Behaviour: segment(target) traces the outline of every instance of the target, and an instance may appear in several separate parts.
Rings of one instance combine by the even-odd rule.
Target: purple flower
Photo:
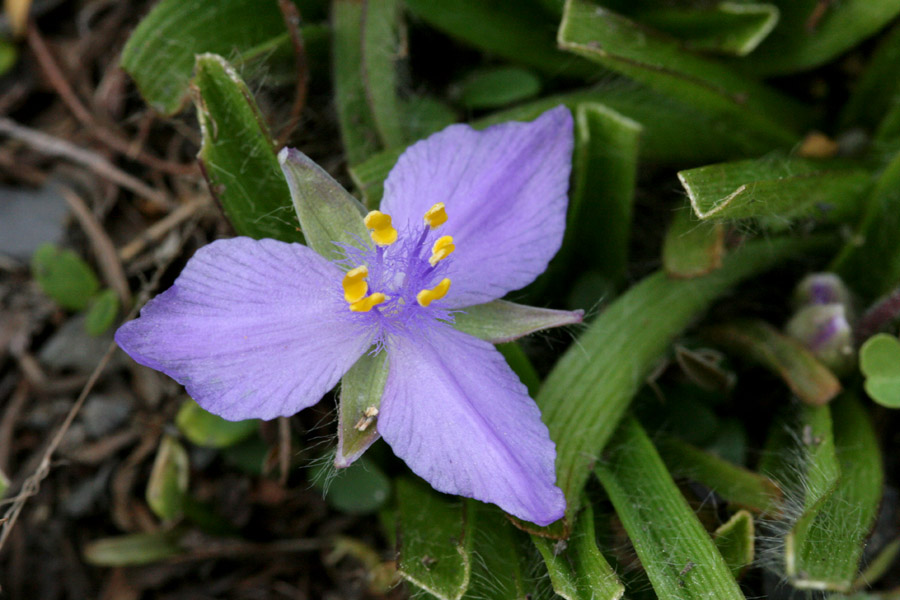
[[[171,288],[144,306],[140,318],[123,325],[116,334],[117,343],[138,362],[174,377],[204,409],[232,420],[289,416],[318,402],[363,355],[386,352],[388,373],[379,409],[364,414],[400,458],[437,490],[491,502],[518,517],[544,526],[564,516],[565,497],[555,483],[555,447],[525,387],[490,343],[453,328],[454,315],[527,285],[544,270],[560,246],[564,230],[573,136],[571,114],[561,106],[528,123],[504,123],[479,132],[456,124],[408,148],[387,178],[381,210],[369,213],[363,221],[372,239],[341,244],[343,259],[331,262],[305,245],[241,238],[216,241],[196,252]],[[288,150],[282,160],[295,160]]]

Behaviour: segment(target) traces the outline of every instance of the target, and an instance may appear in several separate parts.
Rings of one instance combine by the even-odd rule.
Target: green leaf
[[[338,424],[338,445],[334,463],[337,468],[344,468],[351,464],[380,437],[377,428],[377,415],[388,373],[387,352],[382,351],[374,355],[370,352],[363,355],[344,376],[341,382]]]
[[[205,410],[192,399],[187,398],[182,403],[175,418],[175,423],[181,433],[195,445],[212,448],[226,448],[234,445],[246,439],[258,431],[260,421],[255,419],[239,421],[228,421]]]
[[[564,77],[591,78],[600,75],[600,70],[590,62],[568,56],[557,48],[547,16],[533,0],[455,0],[451,5],[442,0],[407,0],[406,4],[411,13],[447,34],[492,55],[496,55],[518,64],[529,66],[555,78]]]
[[[783,334],[764,321],[746,319],[706,328],[701,332],[704,338],[714,344],[760,364],[779,376],[800,400],[810,405],[822,405],[834,398],[841,390],[840,382],[829,369],[798,341]]]
[[[321,255],[331,260],[344,258],[344,252],[335,242],[356,246],[370,238],[363,222],[363,206],[326,172],[299,150],[285,148],[278,154],[278,160],[289,188],[296,214],[309,246]]]
[[[313,475],[314,480],[318,481],[327,502],[334,508],[342,512],[352,514],[369,514],[378,511],[389,499],[391,491],[391,482],[374,462],[362,457],[346,468],[334,471],[329,464],[324,462],[319,472]]]
[[[0,39],[0,77],[1,77],[11,70],[18,60],[18,52],[16,46],[3,39]]]
[[[362,161],[380,149],[378,129],[368,101],[364,75],[364,48],[367,48],[364,38],[364,25],[367,6],[376,2],[363,2],[359,0],[333,0],[332,5],[332,36],[333,92],[343,146],[349,163],[354,164]],[[381,118],[390,118],[390,107],[385,107]],[[394,1],[384,3],[394,5]],[[382,125],[390,126],[388,121]]]
[[[467,504],[467,514],[475,519],[473,547],[475,551],[470,584],[464,598],[474,600],[487,598],[524,600],[536,595],[536,583],[528,569],[529,566],[525,550],[528,542],[524,535],[513,526],[503,511],[493,506],[470,500]]]
[[[870,58],[865,70],[856,82],[849,99],[844,106],[840,119],[841,129],[847,129],[853,126],[862,126],[873,132],[886,115],[896,104],[896,98],[900,88],[900,25],[895,25],[888,34],[884,36]]]
[[[83,553],[86,562],[95,566],[114,567],[142,565],[155,563],[173,557],[181,555],[185,553],[179,543],[182,536],[181,532],[163,531],[148,533],[139,533],[98,539],[86,544]]]
[[[181,516],[183,509],[183,504],[189,482],[189,459],[187,453],[181,444],[173,436],[165,435],[162,439],[148,481],[145,496],[149,507],[162,521],[171,521]]]
[[[110,289],[105,289],[91,299],[90,304],[85,321],[85,328],[88,334],[94,336],[99,336],[106,332],[112,325],[115,321],[119,308],[119,301],[118,296],[114,290]]]
[[[164,114],[173,114],[181,108],[187,95],[196,54],[215,53],[235,59],[245,54],[271,49],[277,41],[276,37],[286,34],[284,20],[275,0],[219,0],[212,2],[205,0],[161,0],[140,23],[130,37],[122,53],[121,65],[135,81],[145,100],[156,110]]]
[[[32,274],[44,293],[64,308],[75,311],[85,309],[99,287],[99,283],[91,267],[75,253],[67,249],[60,249],[49,243],[39,246],[32,257],[31,264]]]
[[[730,503],[772,517],[781,515],[782,492],[778,485],[767,477],[757,474],[677,439],[669,436],[660,439],[657,443],[661,455],[672,475],[678,477],[686,477],[709,488]]]
[[[880,333],[867,340],[860,349],[860,369],[865,377],[865,390],[871,399],[885,407],[892,408],[900,408],[900,340],[890,334]]]
[[[473,520],[468,520],[466,506],[463,502],[439,494],[420,481],[409,479],[400,479],[395,482],[398,502],[398,528],[400,544],[398,566],[399,572],[405,579],[443,600],[457,600],[461,598],[470,584],[473,529]]]
[[[555,592],[567,600],[617,600],[623,597],[624,587],[607,561],[598,548],[596,542],[593,510],[590,503],[586,503],[568,543],[560,543],[535,535],[531,538],[543,557]]]
[[[362,3],[362,47],[361,70],[366,99],[377,131],[383,144],[388,147],[402,145],[406,140],[402,106],[397,94],[397,72],[396,63],[402,55],[401,45],[406,36],[401,31],[403,25],[400,0],[367,0]]]
[[[754,51],[771,32],[779,21],[779,10],[775,5],[768,3],[723,1],[716,5],[707,6],[665,7],[640,11],[638,18],[640,22],[665,32],[683,41],[687,48],[694,50],[744,56]]]
[[[454,315],[454,328],[494,344],[508,342],[544,329],[582,323],[583,311],[566,311],[541,308],[518,304],[503,300],[498,300],[488,303],[467,307],[462,311]]]
[[[716,114],[733,125],[734,129],[749,129],[768,138],[772,146],[789,146],[797,141],[798,131],[810,119],[809,111],[795,101],[733,71],[721,63],[691,53],[683,49],[680,42],[637,25],[633,22],[588,0],[568,0],[558,32],[558,42],[562,48],[583,56],[686,103],[699,106]]]
[[[477,71],[470,75],[460,84],[459,99],[461,105],[470,109],[485,109],[501,107],[528,99],[538,95],[541,87],[540,79],[529,70],[516,67],[499,67]]]
[[[728,521],[717,528],[714,534],[714,542],[731,570],[733,576],[738,579],[742,574],[754,561],[755,549],[755,532],[753,516],[748,511],[740,510],[733,515]]]
[[[865,170],[838,162],[776,156],[712,165],[679,172],[678,176],[689,198],[695,214],[701,219],[718,218],[736,219],[753,218],[768,218],[777,223],[803,217],[812,217],[833,222],[848,219],[858,212],[859,199],[870,182],[870,174]]]
[[[271,449],[269,445],[257,435],[231,446],[226,446],[220,450],[223,458],[229,465],[247,474],[259,477],[264,475],[267,460],[270,456]]]
[[[662,271],[649,276],[620,296],[593,322],[554,366],[536,399],[552,438],[557,444],[557,482],[567,497],[567,519],[570,523],[579,506],[581,494],[592,463],[596,460],[642,382],[676,336],[701,315],[715,300],[740,281],[757,274],[812,246],[799,240],[768,240],[760,243],[749,243],[727,257],[722,268],[706,276],[688,280],[671,280]]]
[[[897,152],[879,175],[864,201],[863,215],[859,225],[829,269],[838,273],[856,293],[871,301],[889,292],[900,283],[900,237],[896,234],[900,226],[900,152]]]
[[[643,129],[640,124],[602,104],[583,102],[575,110],[575,147],[573,155],[573,179],[565,239],[560,253],[567,263],[578,265],[579,269],[598,273],[617,286],[624,282],[626,272],[640,140]]]
[[[861,589],[869,587],[875,583],[884,576],[890,573],[894,563],[900,555],[900,537],[888,543],[871,559],[852,585],[853,589]]]
[[[667,276],[675,278],[692,278],[707,274],[721,267],[725,251],[725,225],[720,222],[699,222],[692,218],[692,213],[687,210],[679,210],[675,214],[665,236],[662,253],[663,266]]]
[[[900,13],[900,4],[892,0],[846,0],[824,3],[819,0],[770,0],[780,8],[781,17],[777,27],[755,51],[735,65],[742,69],[758,75],[766,76],[793,73],[824,64],[841,55],[881,29]]]
[[[770,152],[773,146],[770,134],[723,119],[719,110],[694,102],[684,101],[632,80],[613,78],[607,82],[594,87],[540,99],[520,106],[497,112],[476,121],[473,126],[480,128],[509,120],[529,120],[560,104],[564,104],[575,112],[579,103],[590,102],[601,104],[643,126],[639,149],[642,160],[681,167],[687,164],[708,163],[727,157],[733,158]]]
[[[303,242],[296,217],[291,209],[290,193],[280,169],[266,125],[251,94],[236,72],[222,57],[212,54],[197,55],[194,97],[203,137],[203,142],[198,156],[213,195],[219,200],[229,220],[239,234],[257,238],[272,238],[288,242]]]
[[[858,399],[849,393],[832,403],[835,455],[837,459],[837,477],[814,503],[805,502],[806,510],[785,539],[785,562],[787,575],[796,588],[848,592],[856,579],[865,542],[874,523],[882,496],[883,466],[877,437],[868,416]],[[817,476],[813,462],[807,470],[807,478],[813,482],[813,492]]]
[[[10,486],[10,481],[7,475],[0,469],[0,500],[3,499]]]
[[[636,420],[627,417],[622,423],[595,471],[610,499],[659,598],[687,600],[715,598],[719,600],[745,600],[728,565],[678,489],[646,434]]]
[[[448,104],[440,99],[429,96],[415,96],[405,102],[403,123],[406,128],[406,137],[410,140],[422,139],[456,122],[458,118],[453,108]],[[394,163],[396,158],[400,154],[395,154]],[[393,161],[387,170],[394,164]],[[381,192],[376,195],[380,198]],[[385,151],[392,154],[392,151]],[[365,193],[366,198],[370,197]]]
[[[660,164],[681,166],[769,152],[773,146],[767,135],[741,127],[735,127],[725,121],[715,112],[698,105],[682,102],[633,82],[618,80],[596,87],[547,97],[486,116],[469,124],[477,130],[512,120],[525,121],[534,119],[544,112],[562,104],[570,108],[577,116],[580,103],[591,103],[600,105],[595,112],[605,112],[610,119],[588,119],[589,127],[597,125],[597,120],[603,120],[611,129],[602,128],[603,134],[612,136],[615,130],[612,120],[618,120],[618,125],[627,126],[623,119],[630,119],[642,127],[638,151],[642,160]],[[350,174],[369,207],[376,207],[383,193],[383,182],[404,149],[392,148],[373,155],[365,161],[351,166]],[[630,133],[623,127],[616,142],[622,144],[622,156],[615,155],[613,145],[602,149],[601,156],[609,161],[618,160],[627,167],[631,151]],[[620,189],[627,181],[627,170],[621,175],[606,181],[600,174],[589,182]],[[621,115],[621,119],[614,119],[613,114]],[[573,199],[577,192],[573,186]]]

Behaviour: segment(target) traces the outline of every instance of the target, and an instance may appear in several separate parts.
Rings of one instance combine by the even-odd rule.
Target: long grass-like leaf
[[[745,278],[755,275],[810,247],[810,243],[794,239],[749,243],[726,258],[722,268],[706,276],[688,280],[671,280],[662,272],[655,273],[631,288],[608,307],[579,338],[554,366],[537,397],[544,419],[557,446],[557,480],[568,500],[567,521],[571,521],[580,504],[581,493],[592,464],[596,460],[643,380],[674,338],[730,288]]]
[[[613,438],[607,451],[595,470],[629,536],[660,600],[691,600],[696,599],[745,600],[726,562],[673,481],[647,435],[636,420],[629,417],[624,420]]]

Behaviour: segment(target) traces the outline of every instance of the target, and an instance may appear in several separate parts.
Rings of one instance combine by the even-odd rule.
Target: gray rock
[[[69,209],[63,197],[50,185],[37,190],[0,186],[0,253],[28,262],[38,246],[46,242],[58,243],[62,241]]]
[[[71,369],[84,373],[88,373],[92,371],[103,357],[112,340],[113,334],[112,330],[98,337],[91,337],[85,330],[84,324],[85,318],[82,313],[71,318],[50,337],[40,350],[38,357],[41,363],[50,368],[58,370]],[[122,364],[124,354],[118,352],[113,356],[111,368]]]
[[[114,395],[105,395],[98,394],[88,397],[81,411],[81,418],[88,436],[94,438],[98,438],[113,432],[127,421],[133,409],[132,399],[125,395],[120,394]]]

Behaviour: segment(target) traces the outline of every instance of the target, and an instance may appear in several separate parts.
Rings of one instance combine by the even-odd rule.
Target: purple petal
[[[500,354],[491,344],[457,331],[446,325],[436,322],[410,336],[394,336],[387,341],[390,369],[378,419],[379,430],[396,455],[404,460],[414,472],[429,482],[436,490],[461,495],[496,504],[509,513],[540,525],[546,525],[562,517],[565,509],[565,496],[555,484],[555,448],[534,401]]]
[[[381,210],[393,216],[395,224],[420,227],[426,210],[439,201],[445,203],[448,220],[440,229],[440,235],[453,235],[456,249],[449,260],[447,276],[453,281],[446,300],[447,306],[458,307],[491,301],[528,284],[544,271],[560,246],[564,233],[573,138],[572,118],[568,109],[561,106],[547,112],[531,123],[503,123],[478,132],[466,125],[454,125],[408,148],[387,178]]]
[[[347,307],[339,292],[342,271],[305,246],[274,241],[236,238],[214,242],[197,251],[170,289],[144,306],[139,319],[124,324],[116,333],[116,342],[137,362],[163,372],[185,386],[189,394],[206,410],[231,420],[288,416],[316,403],[369,347],[371,339],[343,314]]]

